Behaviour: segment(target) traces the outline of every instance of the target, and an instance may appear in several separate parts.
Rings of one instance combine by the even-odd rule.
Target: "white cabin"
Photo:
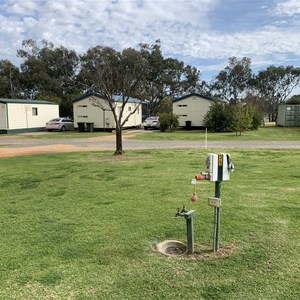
[[[195,93],[191,93],[193,94],[186,95],[177,99],[173,100],[173,113],[178,116],[179,120],[179,126],[184,127],[182,126],[191,127],[203,127],[204,125],[203,120],[210,107],[213,103],[212,98]]]
[[[78,129],[78,123],[93,123],[93,128],[96,130],[112,130],[116,128],[115,120],[114,119],[113,114],[109,106],[108,101],[103,98],[99,95],[95,93],[86,94],[77,99],[73,100],[74,127]],[[125,106],[123,113],[122,120],[124,120],[129,116],[129,117],[124,127],[140,127],[142,122],[142,101],[138,99],[133,98],[129,98],[129,99]],[[116,113],[120,113],[123,103],[120,96],[115,96]],[[135,110],[137,110],[132,115],[128,115]],[[97,106],[93,105],[97,102]]]
[[[59,104],[47,101],[37,100],[15,99],[4,99],[0,98],[0,133],[17,133],[26,132],[41,131],[45,130],[45,123],[51,119],[59,116]]]

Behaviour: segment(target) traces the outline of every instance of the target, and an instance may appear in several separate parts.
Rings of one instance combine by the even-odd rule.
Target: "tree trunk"
[[[122,128],[119,127],[119,125],[117,125],[116,130],[116,150],[114,154],[115,155],[122,155],[126,152],[123,151],[122,142]]]

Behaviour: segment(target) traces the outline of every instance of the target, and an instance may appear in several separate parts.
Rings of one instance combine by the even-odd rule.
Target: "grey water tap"
[[[188,211],[189,213],[189,211],[185,209],[185,205],[183,205],[183,207],[180,211],[180,208],[177,208],[177,212],[175,216],[175,217],[180,216],[185,216]]]
[[[176,212],[175,217],[180,216],[180,210],[181,209],[177,208],[177,214]]]
[[[175,217],[180,216],[180,217],[184,217],[186,219],[187,233],[187,244],[188,253],[191,254],[194,252],[194,236],[193,221],[193,217],[195,213],[195,210],[186,210],[185,206],[184,205],[181,211],[180,208],[177,208],[177,212],[175,215]]]

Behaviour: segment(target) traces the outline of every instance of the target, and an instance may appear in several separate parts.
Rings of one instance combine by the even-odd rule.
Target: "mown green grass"
[[[237,141],[253,141],[257,140],[274,141],[290,141],[294,140],[299,141],[300,139],[300,127],[279,127],[271,126],[269,127],[261,127],[257,130],[247,131],[243,132],[242,135],[238,135],[234,132],[225,132],[219,133],[208,131],[207,136],[208,140],[216,141],[220,140]],[[206,135],[205,130],[194,130],[188,131],[184,129],[179,129],[173,132],[161,132],[157,130],[150,130],[138,135],[133,139],[148,140],[189,140],[187,141],[204,140]]]
[[[200,201],[194,204],[190,200],[193,188],[191,181],[195,173],[203,169],[206,152],[192,149],[188,150],[158,150],[128,151],[124,157],[114,157],[108,152],[41,155],[0,159],[1,167],[0,190],[1,198],[0,221],[0,299],[7,299],[273,299],[298,299],[300,292],[300,267],[299,237],[300,219],[299,204],[300,154],[298,150],[229,150],[237,171],[231,175],[231,180],[222,183],[221,231],[220,239],[221,247],[229,246],[235,249],[231,254],[213,258],[197,257],[169,258],[155,252],[153,248],[156,243],[168,239],[186,240],[185,220],[175,216],[178,207],[185,205],[189,209],[197,210],[194,219],[196,251],[204,244],[211,246],[213,234],[213,208],[207,206],[206,199],[214,194],[214,184],[210,182],[200,182],[197,187]]]
[[[261,127],[257,130],[243,132],[242,135],[238,135],[234,132],[228,132],[216,133],[208,130],[207,140],[218,141],[226,140],[241,141],[253,141],[257,140],[259,141],[263,140],[268,141],[300,141],[300,127],[278,127],[273,125],[271,126]],[[192,130],[190,131],[180,128],[173,132],[161,132],[158,130],[150,130],[146,131],[142,130],[138,131],[135,130],[130,138],[140,140],[188,140],[186,141],[204,140],[206,135],[205,130]],[[66,139],[89,138],[108,136],[114,136],[116,133],[106,132],[88,132],[68,131],[66,132],[54,132],[34,133],[23,135],[27,138],[44,139]],[[132,130],[123,130],[123,136],[125,137],[132,132]]]

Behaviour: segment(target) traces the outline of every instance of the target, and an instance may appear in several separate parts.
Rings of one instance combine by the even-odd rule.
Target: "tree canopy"
[[[8,60],[0,60],[0,97],[5,98],[19,98],[21,93],[20,86],[20,73],[19,69],[15,66]]]
[[[140,45],[140,50],[143,56],[148,62],[148,70],[140,92],[144,99],[149,100],[148,110],[147,115],[155,115],[160,111],[161,101],[168,96],[172,98],[194,91],[200,78],[200,71],[195,67],[188,65],[185,66],[183,62],[173,58],[164,58],[162,54],[160,42],[158,39],[153,45],[143,44]]]
[[[222,98],[230,102],[237,103],[238,99],[242,97],[244,92],[246,91],[249,86],[252,76],[251,63],[251,59],[246,57],[239,59],[235,57],[230,57],[228,60],[228,65],[222,70],[219,73],[213,81],[211,85],[211,89],[214,95]]]
[[[257,75],[254,80],[254,87],[258,97],[261,101],[265,103],[266,113],[272,116],[272,121],[275,121],[277,116],[277,111],[278,105],[284,102],[288,98],[295,87],[299,85],[300,81],[300,68],[292,66],[281,66],[277,67],[272,65],[265,70],[260,71]]]

